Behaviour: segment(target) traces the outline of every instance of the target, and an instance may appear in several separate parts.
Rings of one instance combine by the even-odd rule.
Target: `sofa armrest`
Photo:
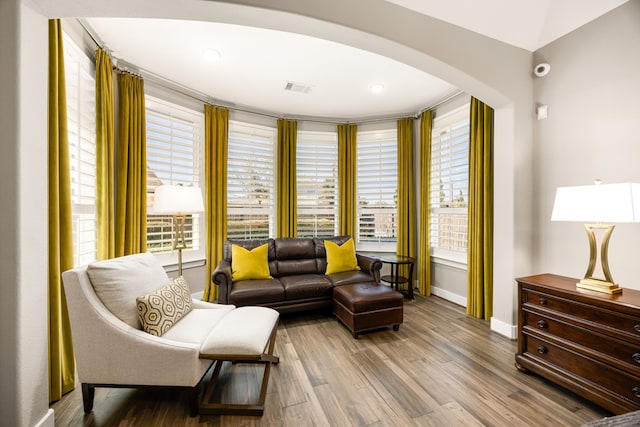
[[[218,292],[218,303],[223,304],[229,304],[229,297],[232,286],[231,270],[231,266],[229,262],[225,260],[221,260],[212,274],[212,279],[213,283],[219,287]]]
[[[374,278],[377,283],[380,283],[380,272],[382,267],[382,263],[379,259],[360,254],[356,254],[360,270],[369,274]]]
[[[211,303],[194,298],[192,298],[192,306],[193,308],[202,309],[219,309],[223,308],[228,309],[230,305],[224,304]]]

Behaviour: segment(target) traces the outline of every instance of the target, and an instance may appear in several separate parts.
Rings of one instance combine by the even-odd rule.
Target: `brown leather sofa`
[[[326,275],[326,253],[324,241],[330,240],[340,245],[349,239],[349,235],[324,239],[318,238],[285,238],[226,241],[224,251],[224,257],[218,264],[212,275],[213,282],[218,286],[218,303],[240,306],[253,305],[271,307],[282,313],[324,308],[332,309],[333,287],[349,284],[360,283],[380,284],[381,260],[357,254],[357,258],[360,270]],[[235,244],[250,250],[268,242],[268,257],[270,274],[274,279],[258,280],[231,281],[231,244]]]

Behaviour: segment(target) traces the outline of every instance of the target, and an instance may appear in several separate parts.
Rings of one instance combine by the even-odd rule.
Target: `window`
[[[396,250],[397,230],[397,129],[392,129],[383,131],[369,132],[358,132],[357,137],[357,234],[358,248],[365,250]]]
[[[431,147],[431,179],[430,198],[431,244],[433,256],[459,262],[466,264],[467,240],[467,222],[469,167],[469,105],[466,105],[440,117],[435,117],[433,125]]]
[[[151,213],[155,188],[161,185],[179,185],[200,187],[202,166],[203,128],[203,114],[147,95],[145,99],[146,115],[147,183],[147,249],[154,253],[172,253],[173,235],[172,215],[155,215]],[[187,215],[185,226],[185,242],[188,249],[184,254],[187,259],[205,256],[202,241],[204,240],[203,213]]]
[[[67,101],[67,120],[70,164],[73,232],[74,265],[79,266],[95,261],[97,256],[96,192],[96,152],[95,129],[95,67],[93,63],[71,38],[64,34],[63,42],[65,47],[65,72]]]
[[[336,235],[337,231],[337,134],[333,132],[306,132],[300,131],[297,135],[297,227],[297,236],[302,237],[331,237]]]
[[[227,201],[228,223],[227,239],[246,239],[267,238],[275,234],[275,154],[276,129],[262,126],[233,121],[229,121],[228,158]]]

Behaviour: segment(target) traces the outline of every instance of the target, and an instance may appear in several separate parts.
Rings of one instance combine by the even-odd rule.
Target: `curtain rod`
[[[392,121],[408,117],[416,119],[425,111],[431,110],[466,92],[460,90],[413,114],[396,115],[357,120],[344,120],[336,118],[330,119],[324,119],[317,117],[289,115],[280,115],[244,106],[239,106],[215,99],[208,95],[148,70],[142,68],[123,59],[115,57],[97,38],[84,18],[76,18],[76,20],[96,45],[108,53],[114,60],[115,68],[119,71],[137,75],[172,91],[200,102],[229,109],[229,110],[262,116],[277,119],[288,119],[306,122],[337,125],[342,124],[365,124]]]

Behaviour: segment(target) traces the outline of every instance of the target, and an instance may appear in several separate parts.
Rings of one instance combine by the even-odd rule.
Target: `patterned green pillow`
[[[162,288],[143,296],[136,298],[136,303],[140,322],[144,331],[157,336],[161,336],[166,332],[192,309],[191,297],[188,285],[183,277],[180,276]]]

